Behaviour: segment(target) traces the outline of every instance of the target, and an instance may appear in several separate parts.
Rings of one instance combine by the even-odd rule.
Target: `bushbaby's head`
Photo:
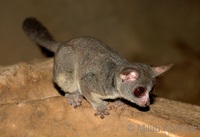
[[[170,69],[173,65],[174,64],[165,65],[167,66],[152,67],[148,65],[142,64],[134,64],[130,66],[128,66],[126,67],[121,70],[119,74],[119,78],[120,84],[119,88],[122,99],[123,98],[142,107],[145,107],[150,105],[150,102],[149,95],[154,89],[156,82],[155,78]]]

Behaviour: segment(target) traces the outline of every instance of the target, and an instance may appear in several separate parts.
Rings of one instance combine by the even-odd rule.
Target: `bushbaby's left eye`
[[[144,95],[146,91],[146,88],[142,87],[138,87],[134,90],[134,94],[136,97],[140,97]]]

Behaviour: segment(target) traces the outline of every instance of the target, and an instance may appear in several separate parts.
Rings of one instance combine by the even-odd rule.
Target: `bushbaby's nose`
[[[149,100],[145,102],[144,106],[146,107],[150,105],[150,101]]]
[[[140,105],[140,106],[145,107],[149,106],[150,104],[150,100],[149,99],[145,101],[142,101]]]

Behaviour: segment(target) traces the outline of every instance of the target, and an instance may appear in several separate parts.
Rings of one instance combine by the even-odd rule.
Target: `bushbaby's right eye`
[[[146,88],[142,87],[138,87],[134,90],[134,94],[136,97],[140,97],[144,95],[146,91]]]

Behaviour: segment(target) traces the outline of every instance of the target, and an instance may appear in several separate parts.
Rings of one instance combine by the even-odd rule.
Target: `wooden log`
[[[126,107],[123,111],[119,108],[114,108],[110,111],[110,115],[101,120],[99,117],[94,116],[94,110],[88,102],[84,100],[82,107],[75,109],[70,106],[65,98],[61,96],[52,81],[52,67],[53,59],[48,59],[46,60],[37,60],[30,63],[21,63],[10,66],[0,67],[0,136],[31,136],[36,136],[40,137],[49,136],[70,137],[76,136],[96,136],[94,137],[107,136],[115,137],[128,136],[132,137],[134,136],[147,137],[164,136],[175,137],[200,136],[200,107],[193,105],[170,100],[158,97],[154,97],[154,101],[149,110],[142,111],[134,107]],[[109,104],[113,107],[113,102]]]

